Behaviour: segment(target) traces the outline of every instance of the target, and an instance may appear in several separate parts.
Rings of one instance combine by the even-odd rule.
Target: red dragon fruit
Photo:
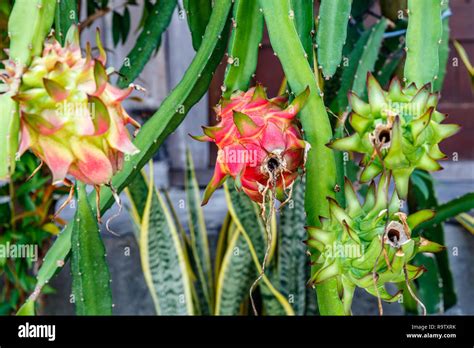
[[[134,154],[139,151],[132,143],[126,126],[129,122],[138,128],[138,124],[125,111],[120,103],[133,91],[133,86],[123,90],[117,88],[108,83],[109,78],[105,68],[106,56],[98,32],[97,39],[99,55],[96,59],[92,58],[89,44],[87,48],[86,58],[82,56],[77,29],[74,25],[68,33],[65,47],[52,37],[47,39],[41,56],[34,57],[30,65],[26,67],[19,73],[15,63],[11,59],[5,62],[6,69],[2,71],[3,91],[11,93],[13,98],[19,102],[21,126],[21,135],[20,154],[30,148],[52,170],[53,182],[62,182],[68,174],[85,183],[97,186],[110,183],[111,178],[116,171],[120,169],[124,158],[124,154]]]
[[[283,201],[286,197],[286,191],[290,189],[295,179],[298,175],[298,169],[303,166],[306,144],[302,137],[301,129],[297,119],[296,115],[302,107],[309,93],[309,89],[297,96],[289,106],[287,96],[281,96],[268,100],[264,89],[260,84],[246,92],[235,92],[229,100],[225,100],[215,108],[219,122],[215,127],[203,127],[204,135],[192,137],[198,140],[216,143],[219,150],[214,174],[205,191],[202,205],[206,204],[214,191],[229,177],[234,178],[237,189],[241,189],[254,201],[262,203],[267,190],[274,190],[277,199]]]

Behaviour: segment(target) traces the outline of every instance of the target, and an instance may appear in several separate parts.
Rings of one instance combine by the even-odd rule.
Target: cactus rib
[[[10,40],[9,58],[17,64],[22,65],[28,65],[31,60],[32,56],[40,54],[43,46],[44,39],[49,32],[54,19],[56,0],[36,0],[36,4],[32,5],[31,0],[17,0],[14,5],[8,23],[8,32]],[[19,124],[18,103],[13,101],[10,94],[6,93],[0,97],[0,104],[2,112],[0,119],[0,179],[8,179],[10,174],[14,171],[18,142]],[[29,21],[27,26],[25,20]]]
[[[406,39],[406,48],[407,54],[404,73],[408,83],[414,83],[419,88],[428,83],[431,83],[438,78],[439,64],[439,47],[442,40],[441,0],[408,0],[408,12],[409,18]]]
[[[258,4],[258,0],[237,0],[234,5],[233,16],[233,24],[232,33],[229,45],[228,64],[224,84],[224,97],[229,97],[234,91],[238,90],[245,91],[248,87],[257,65],[259,46],[262,39],[263,29],[263,17],[259,10]]]
[[[64,45],[66,35],[71,25],[78,23],[77,0],[59,0],[56,7],[55,24],[55,31],[56,37],[61,44]]]
[[[387,20],[383,19],[363,33],[357,42],[348,60],[348,66],[343,68],[341,82],[341,86],[337,95],[332,104],[332,109],[342,112],[346,110],[348,105],[347,93],[351,90],[360,96],[364,95],[366,91],[366,81],[367,73],[373,71],[383,37],[387,24]]]
[[[302,45],[307,55],[309,63],[312,67],[314,58],[313,42],[314,30],[314,4],[313,0],[304,1],[296,0],[291,0],[291,6],[293,13],[295,26],[299,36]]]
[[[329,208],[326,196],[334,197],[336,171],[334,155],[331,150],[325,146],[332,137],[332,131],[328,117],[315,76],[305,56],[304,50],[301,44],[293,22],[289,17],[290,10],[289,1],[259,0],[264,15],[273,49],[281,61],[291,89],[296,93],[301,93],[308,85],[311,92],[306,105],[299,113],[306,139],[311,147],[308,153],[306,165],[306,187],[305,208],[307,215],[307,224],[312,225],[319,225],[319,216],[328,216]],[[318,291],[319,309],[322,314],[337,314],[341,315],[345,313],[343,305],[339,298],[336,281],[329,280],[317,287]]]
[[[212,0],[184,0],[183,5],[186,12],[187,19],[189,28],[191,32],[192,38],[192,42],[193,48],[197,51],[201,45],[204,33],[212,12]]]
[[[347,36],[347,27],[351,11],[352,0],[322,0],[319,15],[319,22],[317,30],[318,61],[325,77],[329,78],[334,75],[342,58],[342,52]]]

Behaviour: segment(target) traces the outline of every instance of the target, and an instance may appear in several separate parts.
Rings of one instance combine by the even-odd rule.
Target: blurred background
[[[451,45],[446,77],[441,96],[440,111],[449,113],[450,122],[462,125],[460,133],[444,142],[442,149],[449,157],[443,164],[444,170],[433,175],[437,181],[438,197],[441,203],[474,190],[474,97],[468,72]],[[182,124],[166,141],[156,155],[154,165],[155,183],[160,187],[168,189],[176,212],[187,222],[183,191],[186,147],[190,148],[194,161],[198,183],[206,185],[212,175],[217,150],[212,144],[195,142],[187,134],[201,134],[201,125],[216,123],[212,107],[219,102],[226,63],[225,56],[206,96],[192,109]],[[125,102],[128,112],[143,123],[155,112],[163,100],[180,80],[195,54],[184,11],[177,7],[159,50],[135,82],[146,89],[146,93],[133,92],[136,99]],[[126,211],[122,210],[118,216],[111,221],[111,229],[120,236],[102,230],[113,282],[114,314],[154,314],[153,304],[141,272],[139,252],[131,221]],[[82,31],[81,40],[95,42],[95,28],[99,26],[108,54],[108,65],[118,68],[134,44],[139,32],[138,28],[143,20],[143,10],[148,2],[144,0],[128,1],[82,1],[81,18],[89,24]],[[474,253],[474,236],[454,220],[446,224],[446,241],[459,303],[449,310],[448,314],[474,314],[474,291],[472,286]],[[474,14],[474,0],[450,0],[450,6],[452,14],[450,20],[451,40],[456,39],[463,45],[470,57],[474,60],[474,33],[472,29]],[[262,43],[255,81],[266,85],[269,97],[275,96],[283,80],[283,72],[277,57],[273,53],[266,33]],[[51,283],[51,293],[44,297],[40,314],[74,314],[74,305],[70,302],[71,286],[70,273],[65,269]],[[211,245],[216,244],[218,232],[226,214],[224,194],[218,190],[204,210]],[[374,315],[378,313],[376,299],[360,291],[354,301],[353,314]],[[380,12],[379,3],[375,3],[364,17],[368,24],[375,22]],[[385,314],[403,314],[402,306],[396,304],[386,305]],[[66,221],[71,218],[74,210],[66,207],[61,217]],[[104,221],[118,212],[116,207],[104,215]],[[124,205],[128,205],[126,196],[122,195]]]

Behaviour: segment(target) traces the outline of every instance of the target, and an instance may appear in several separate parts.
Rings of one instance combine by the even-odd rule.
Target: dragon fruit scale
[[[287,192],[298,175],[298,169],[302,167],[304,162],[306,144],[302,136],[301,128],[296,116],[304,104],[309,94],[309,88],[300,94],[289,105],[288,97],[284,95],[268,100],[264,89],[260,84],[244,92],[234,92],[228,100],[223,100],[215,109],[219,122],[216,126],[208,127],[203,127],[204,135],[200,136],[193,136],[196,140],[214,142],[218,148],[218,154],[214,174],[205,191],[202,204],[206,204],[214,191],[229,177],[234,178],[237,189],[242,189],[254,202],[263,203],[267,190],[274,190],[277,199],[284,202]]]
[[[392,172],[396,185],[397,192],[401,198],[405,199],[407,195],[409,178],[415,169],[434,171],[442,169],[438,162],[447,156],[440,151],[439,143],[459,131],[459,126],[454,124],[440,124],[447,116],[436,110],[439,97],[432,92],[429,84],[419,89],[413,83],[404,88],[396,77],[391,81],[388,91],[383,90],[373,75],[369,73],[367,82],[368,94],[368,104],[353,93],[348,94],[353,111],[350,118],[350,124],[355,131],[353,135],[334,141],[328,145],[334,149],[342,151],[352,151],[364,154],[361,164],[364,168],[361,174],[361,182],[368,182],[382,172],[384,168]]]
[[[42,54],[33,58],[31,64],[23,68],[10,59],[4,62],[6,69],[0,72],[4,84],[0,86],[19,103],[21,128],[20,133],[20,154],[29,149],[37,155],[50,169],[53,175],[53,182],[62,182],[68,174],[83,182],[96,186],[109,183],[113,174],[121,168],[125,154],[135,154],[139,150],[132,144],[126,124],[138,125],[127,113],[120,103],[133,91],[133,85],[123,91],[111,85],[105,68],[106,56],[97,31],[98,58],[92,59],[90,45],[87,45],[86,56],[82,57],[77,27],[72,26],[67,35],[65,48],[52,36],[46,40]]]
[[[309,282],[314,285],[322,283],[329,279],[337,279],[340,298],[348,315],[350,311],[353,295],[356,287],[362,288],[370,294],[388,302],[397,301],[401,295],[401,291],[393,295],[384,288],[389,283],[398,283],[415,279],[425,272],[424,266],[415,266],[409,262],[419,253],[430,253],[442,251],[444,247],[419,236],[413,237],[411,231],[418,225],[434,216],[433,210],[421,210],[408,216],[399,211],[400,201],[395,191],[390,199],[386,186],[390,181],[390,174],[383,174],[377,186],[372,180],[364,204],[361,204],[351,182],[346,178],[345,186],[346,208],[341,208],[335,200],[328,198],[330,213],[329,218],[321,218],[320,227],[307,227],[309,237],[306,243],[311,248],[317,250],[312,261],[316,271]]]

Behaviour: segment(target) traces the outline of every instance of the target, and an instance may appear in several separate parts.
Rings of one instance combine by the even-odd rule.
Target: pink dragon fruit
[[[202,205],[206,204],[214,191],[229,177],[233,178],[238,189],[242,189],[252,200],[261,203],[268,190],[275,190],[276,198],[283,202],[285,194],[298,175],[298,169],[302,167],[304,162],[305,142],[302,137],[300,126],[295,116],[303,105],[309,93],[309,89],[296,97],[289,106],[287,96],[281,96],[268,100],[261,84],[244,92],[235,92],[229,100],[225,100],[215,108],[219,121],[218,125],[211,127],[203,127],[204,135],[192,137],[201,141],[215,142],[219,150],[214,174],[205,191]]]
[[[51,169],[54,183],[63,181],[68,174],[85,183],[97,186],[109,183],[113,174],[121,168],[125,154],[135,154],[139,150],[132,144],[126,125],[129,123],[137,127],[139,126],[125,111],[120,103],[133,91],[133,85],[123,91],[108,83],[108,75],[105,68],[106,55],[101,43],[99,33],[97,33],[97,43],[100,54],[96,59],[92,58],[89,43],[87,47],[86,57],[82,57],[77,28],[73,26],[68,33],[65,48],[53,36],[47,39],[41,56],[34,57],[30,65],[18,73],[18,67],[11,59],[4,62],[6,69],[1,72],[2,78],[7,89],[19,103],[21,125],[20,154],[30,148]]]

